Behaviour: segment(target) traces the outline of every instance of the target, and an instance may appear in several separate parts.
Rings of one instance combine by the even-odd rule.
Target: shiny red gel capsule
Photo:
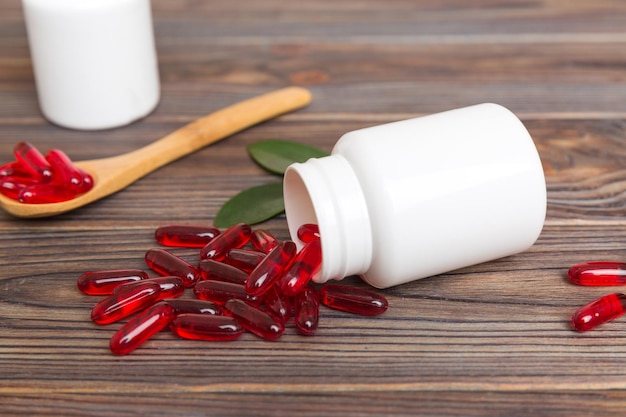
[[[14,154],[18,162],[33,175],[43,182],[47,182],[51,180],[53,175],[53,171],[51,166],[44,156],[40,153],[38,149],[28,142],[20,142],[14,146]]]
[[[117,270],[112,270],[92,271],[86,272],[79,277],[77,281],[77,286],[80,291],[88,295],[108,295],[112,294],[113,290],[120,285],[138,281],[148,279],[148,274],[142,270],[134,269],[121,269]]]
[[[192,265],[183,259],[165,250],[158,248],[148,250],[145,256],[145,263],[154,271],[164,276],[169,276],[171,275],[180,277],[183,281],[184,286],[188,288],[193,287],[200,278],[200,272]]]
[[[277,245],[257,266],[250,274],[245,285],[247,293],[255,296],[259,296],[263,294],[272,287],[275,282],[283,275],[285,269],[289,267],[297,252],[297,248],[294,242],[289,241]]]
[[[76,191],[65,186],[52,183],[42,183],[31,185],[20,190],[17,198],[19,202],[27,204],[44,204],[61,202],[71,200],[75,198],[78,195]]]
[[[307,286],[294,297],[294,319],[296,328],[301,334],[308,335],[312,335],[317,330],[319,319],[319,297],[317,292],[312,288]]]
[[[228,250],[226,257],[221,261],[249,273],[265,258],[266,254],[262,252],[258,251],[249,250],[245,249],[236,248]]]
[[[581,333],[592,329],[604,323],[614,319],[624,314],[626,303],[626,295],[619,293],[612,293],[599,298],[587,304],[576,311],[572,317],[571,322],[573,328]]]
[[[331,308],[355,314],[370,316],[374,316],[384,313],[388,307],[388,303],[385,297],[373,291],[358,288],[344,285],[332,284],[326,284],[321,288],[320,293],[322,303]]]
[[[224,314],[234,318],[241,323],[244,328],[254,334],[262,338],[272,340],[279,338],[284,332],[284,324],[267,313],[249,304],[242,300],[236,299],[230,299],[224,305]]]
[[[174,319],[170,325],[170,329],[178,336],[186,339],[210,341],[222,341],[233,340],[239,337],[243,332],[243,327],[238,321],[231,317],[217,315],[195,314],[180,314]]]
[[[263,302],[267,312],[277,319],[284,323],[288,321],[292,313],[292,305],[289,297],[282,294],[277,285],[273,285],[263,296]]]
[[[213,280],[229,282],[244,285],[248,278],[248,274],[245,272],[231,265],[215,261],[211,259],[207,259],[199,261],[199,270],[202,278],[206,280]]]
[[[174,247],[194,247],[202,248],[221,232],[215,227],[187,225],[168,225],[166,226],[162,226],[156,229],[155,236],[156,241],[162,245]]]
[[[242,247],[249,242],[252,232],[252,228],[248,225],[243,223],[239,223],[227,229],[208,243],[201,249],[200,256],[201,259],[212,259],[218,261],[223,260],[230,249]]]
[[[175,298],[181,296],[184,292],[185,286],[184,288],[183,280],[179,277],[171,276],[149,278],[146,280],[134,282],[121,285],[115,288],[112,293],[114,295],[133,285],[141,285],[146,282],[154,282],[160,285],[160,292],[157,301],[169,298]]]
[[[1,166],[0,167],[0,178],[9,177],[32,178],[32,174],[18,161],[14,161]]]
[[[285,272],[278,282],[282,292],[289,296],[293,296],[303,289],[308,284],[312,278],[318,271],[321,265],[322,259],[321,244],[319,240],[313,240],[305,245],[296,256],[290,267]]]
[[[573,266],[568,270],[568,279],[575,284],[585,286],[611,286],[626,285],[626,263],[618,262],[602,261],[604,262],[590,262],[580,263]]]
[[[219,305],[223,305],[227,300],[235,298],[245,300],[249,300],[250,298],[243,285],[228,282],[209,280],[205,280],[197,283],[193,290],[196,297],[200,299],[213,302]]]
[[[250,242],[254,248],[262,252],[267,254],[279,244],[279,241],[271,233],[267,231],[262,229],[258,229],[253,232],[251,236]]]
[[[78,193],[86,192],[83,182],[84,172],[76,167],[68,156],[62,151],[58,149],[53,149],[48,151],[45,158],[53,169],[53,175],[52,182],[56,183],[69,188]]]
[[[147,280],[141,285],[131,285],[114,295],[112,295],[98,303],[92,310],[91,317],[92,321],[98,324],[109,324],[124,318],[153,304],[158,299],[160,288],[158,283]]]
[[[174,317],[174,310],[172,306],[163,302],[159,302],[138,315],[132,319],[117,331],[110,340],[110,350],[117,355],[125,355],[130,353],[144,343],[154,335],[169,325]]]
[[[320,239],[319,229],[317,224],[303,224],[298,228],[297,232],[297,236],[299,240],[305,243],[310,242],[314,240]]]
[[[175,308],[175,314],[201,314],[220,315],[222,314],[220,308],[216,304],[209,301],[189,298],[173,298],[163,300]]]
[[[0,179],[0,193],[12,199],[17,200],[19,199],[20,192],[24,189],[28,187],[36,184],[36,180],[29,178],[15,177],[11,176],[7,176]]]

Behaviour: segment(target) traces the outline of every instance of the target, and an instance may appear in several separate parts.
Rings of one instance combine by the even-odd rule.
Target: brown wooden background
[[[626,320],[618,320],[584,335],[568,328],[570,314],[580,305],[615,288],[580,288],[566,282],[565,271],[576,262],[601,259],[626,260],[626,5],[622,0],[407,0],[223,1],[153,0],[163,97],[154,114],[125,128],[98,132],[68,131],[45,122],[38,109],[20,1],[0,0],[0,161],[10,161],[13,144],[26,139],[44,150],[58,146],[76,160],[107,156],[135,149],[202,115],[254,95],[292,84],[309,87],[315,96],[311,107],[248,130],[163,168],[114,196],[58,218],[25,221],[0,213],[0,414],[79,416],[321,415],[540,416],[624,416],[626,407]],[[173,223],[210,223],[221,205],[239,190],[274,179],[249,160],[244,145],[263,139],[281,137],[330,149],[340,135],[353,129],[492,100],[509,107],[522,118],[539,147],[547,178],[549,205],[545,228],[537,244],[525,253],[386,290],[391,308],[379,318],[354,317],[324,309],[318,335],[304,338],[291,329],[278,342],[267,342],[248,335],[233,343],[206,343],[180,340],[165,332],[128,357],[114,357],[108,350],[108,340],[118,326],[99,327],[91,323],[88,315],[96,299],[78,293],[74,281],[85,270],[143,266],[143,253],[155,244],[151,236],[156,226]],[[285,219],[279,218],[262,225],[279,237],[287,238]]]

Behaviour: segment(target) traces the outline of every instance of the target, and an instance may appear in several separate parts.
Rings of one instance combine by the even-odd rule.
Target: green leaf
[[[214,226],[222,228],[226,228],[238,223],[256,224],[280,214],[284,211],[284,204],[282,188],[282,182],[276,182],[253,187],[244,190],[227,201],[218,212],[214,220]]]
[[[326,157],[328,153],[320,149],[304,144],[278,139],[270,139],[250,144],[246,147],[251,158],[262,167],[270,172],[281,175],[285,172],[286,168],[291,164],[295,162],[304,162],[311,158]]]

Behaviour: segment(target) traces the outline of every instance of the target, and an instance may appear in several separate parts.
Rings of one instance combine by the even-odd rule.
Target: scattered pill
[[[283,323],[288,321],[292,314],[292,307],[290,299],[280,291],[278,286],[274,284],[263,296],[263,302],[265,305],[267,312]]]
[[[174,317],[174,308],[170,305],[163,302],[158,302],[129,321],[114,334],[110,341],[110,349],[114,354],[121,355],[125,355],[130,353],[144,343],[154,335],[168,326]]]
[[[319,229],[317,224],[303,224],[298,228],[297,232],[297,236],[299,240],[305,243],[310,242],[314,240],[320,239]]]
[[[248,274],[245,272],[231,265],[222,262],[218,262],[211,259],[200,260],[198,268],[202,278],[205,280],[213,280],[229,282],[244,285],[248,278]]]
[[[284,332],[284,324],[267,313],[240,299],[229,299],[224,305],[224,313],[238,320],[245,329],[262,338],[272,340],[279,338]]]
[[[384,313],[388,307],[388,302],[384,297],[376,292],[355,287],[337,284],[326,284],[321,288],[320,293],[322,303],[331,308],[355,314],[370,316],[374,316]]]
[[[178,314],[169,326],[175,334],[182,338],[195,340],[216,341],[224,341],[236,339],[243,333],[243,327],[237,320],[227,316],[199,314]]]
[[[626,306],[626,295],[619,293],[613,293],[601,297],[585,305],[577,310],[572,317],[571,322],[573,328],[581,333],[592,329],[602,324],[612,320],[624,314]]]
[[[267,231],[262,229],[258,229],[253,232],[251,236],[250,242],[252,246],[261,252],[268,254],[268,253],[280,243],[271,233]]]
[[[257,266],[250,274],[245,284],[247,293],[258,297],[266,292],[284,273],[286,269],[290,266],[292,261],[296,255],[297,251],[295,243],[291,241],[287,241],[277,245]]]
[[[145,255],[145,262],[154,271],[164,276],[168,276],[171,275],[180,277],[183,281],[184,286],[188,288],[192,287],[201,277],[198,269],[185,260],[163,249],[158,248],[154,248],[147,251]]]
[[[179,247],[196,247],[200,248],[204,246],[220,233],[218,228],[204,226],[169,225],[158,227],[155,232],[155,238],[157,242],[164,246]]]
[[[202,248],[200,254],[200,259],[212,259],[218,261],[223,260],[230,249],[244,246],[251,239],[252,230],[250,226],[243,223],[239,223],[227,229],[222,233],[217,236]]]
[[[320,306],[318,293],[314,289],[308,286],[294,296],[294,319],[296,328],[301,334],[308,335],[312,335],[316,330],[318,326],[319,316],[319,308]]]
[[[202,280],[194,286],[194,294],[199,299],[213,302],[219,305],[224,305],[229,299],[239,299],[246,300],[250,298],[245,289],[244,285],[221,281],[207,280]]]
[[[265,258],[266,254],[262,252],[254,250],[250,250],[238,248],[228,250],[226,257],[221,261],[223,262],[236,267],[244,271],[249,273]]]
[[[40,179],[43,182],[48,182],[52,180],[53,171],[51,166],[44,156],[40,153],[38,149],[28,142],[20,142],[14,146],[14,154],[18,162],[35,177]]]
[[[158,298],[160,290],[160,284],[147,280],[143,285],[132,285],[114,295],[112,295],[98,303],[92,310],[91,317],[93,322],[100,324],[109,324],[129,316],[155,303]]]
[[[77,286],[80,291],[89,295],[110,295],[117,286],[128,283],[148,279],[148,274],[142,270],[134,269],[122,269],[118,270],[112,270],[92,271],[86,272],[79,277],[77,281]]]
[[[313,240],[305,245],[296,256],[290,267],[286,271],[280,279],[280,287],[283,292],[289,296],[293,296],[303,289],[311,280],[314,275],[318,272],[322,260],[321,245],[319,240]]]
[[[573,266],[568,270],[568,277],[571,282],[578,285],[587,286],[611,286],[626,285],[626,263],[602,261],[603,262],[590,262],[580,263]]]
[[[169,299],[162,300],[175,308],[175,314],[203,314],[220,315],[222,314],[220,308],[216,304],[209,301],[191,298],[175,298]]]

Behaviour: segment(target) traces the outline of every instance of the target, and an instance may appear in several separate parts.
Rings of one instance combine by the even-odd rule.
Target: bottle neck
[[[365,196],[358,178],[348,161],[341,155],[336,154],[323,158],[311,159],[305,163],[293,163],[285,172],[283,187],[286,217],[292,238],[298,245],[303,246],[297,237],[297,230],[303,224],[311,223],[319,225],[323,259],[320,273],[314,278],[314,282],[323,283],[330,279],[341,279],[347,276],[361,274],[367,271],[371,263],[372,255],[372,237],[370,221]]]

